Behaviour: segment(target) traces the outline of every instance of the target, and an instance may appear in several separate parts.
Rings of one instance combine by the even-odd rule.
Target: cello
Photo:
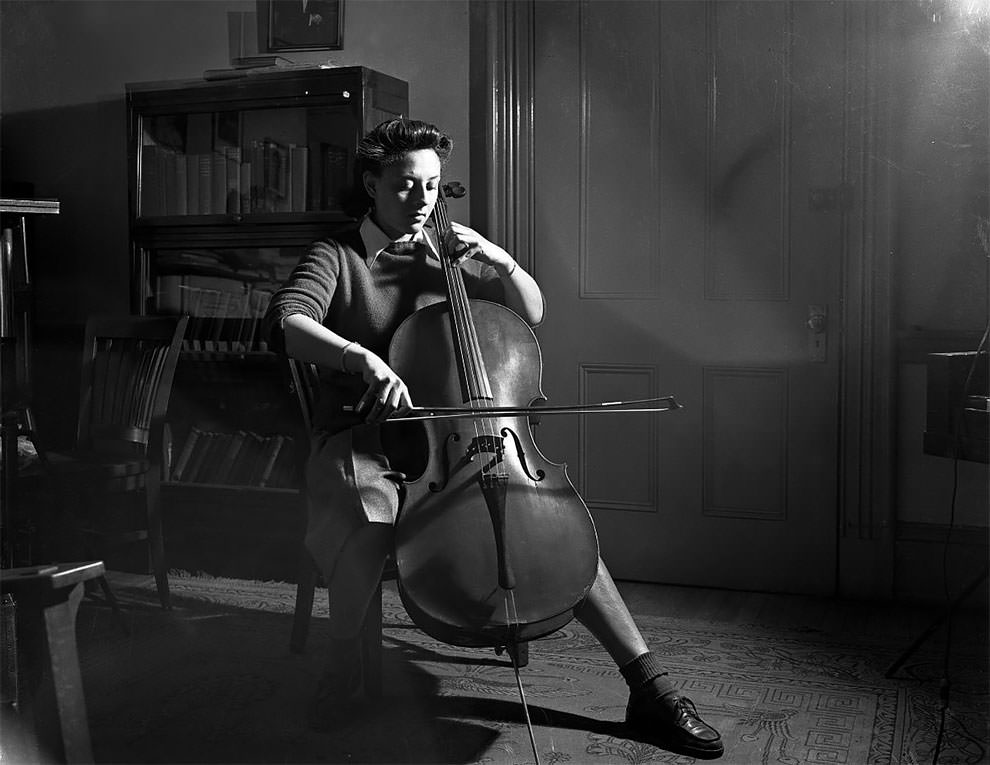
[[[437,417],[424,423],[428,456],[424,474],[405,484],[406,495],[395,524],[395,559],[400,597],[412,620],[429,635],[453,645],[506,648],[550,634],[570,622],[574,607],[587,595],[597,573],[598,543],[593,520],[562,466],[548,461],[536,446],[525,411],[545,398],[541,390],[542,358],[536,336],[524,320],[507,307],[492,302],[468,298],[461,272],[454,264],[444,236],[450,226],[443,192],[439,193],[433,213],[440,261],[449,300],[422,308],[407,318],[394,333],[389,352],[390,365],[405,382],[418,406],[469,409],[468,416]]]
[[[413,623],[434,638],[456,646],[508,648],[537,764],[539,757],[516,661],[519,644],[542,637],[565,626],[594,583],[598,570],[598,538],[589,510],[568,477],[565,466],[548,461],[536,445],[527,419],[531,413],[610,412],[654,412],[680,408],[672,397],[577,406],[542,407],[542,355],[534,332],[518,314],[500,304],[468,297],[460,269],[455,266],[445,238],[450,226],[444,194],[460,196],[443,186],[433,210],[439,259],[448,300],[422,308],[406,318],[393,335],[389,350],[389,365],[403,380],[417,405],[410,414],[387,422],[421,421],[425,432],[427,465],[419,477],[404,483],[405,496],[395,522],[395,560],[400,598]]]

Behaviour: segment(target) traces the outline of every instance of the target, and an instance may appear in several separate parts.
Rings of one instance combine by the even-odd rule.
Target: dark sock
[[[362,678],[361,647],[360,638],[330,638],[325,666],[317,686],[317,698],[327,697],[340,702],[359,689]]]
[[[642,692],[649,687],[657,697],[664,696],[675,692],[676,688],[668,678],[668,674],[662,667],[653,653],[648,651],[619,668],[620,672],[633,692]]]

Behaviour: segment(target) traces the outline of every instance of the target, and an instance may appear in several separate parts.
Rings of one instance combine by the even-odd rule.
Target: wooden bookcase
[[[243,75],[234,79],[127,84],[129,201],[132,312],[186,314],[191,318],[174,385],[169,418],[172,447],[163,493],[167,526],[195,528],[197,533],[231,533],[230,509],[241,508],[235,532],[265,535],[274,519],[260,516],[297,507],[298,471],[293,446],[299,434],[298,417],[280,365],[260,335],[260,321],[272,292],[284,281],[308,244],[349,220],[341,205],[352,180],[354,151],[361,136],[381,121],[408,113],[408,86],[404,81],[361,67],[296,69]]]

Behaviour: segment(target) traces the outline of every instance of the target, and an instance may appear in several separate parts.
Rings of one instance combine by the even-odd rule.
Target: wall
[[[62,213],[35,226],[37,261],[34,267],[40,366],[51,366],[53,374],[38,374],[40,414],[50,422],[58,441],[69,435],[64,421],[74,415],[64,403],[74,401],[75,392],[51,384],[53,377],[64,385],[66,378],[53,373],[64,366],[62,351],[73,346],[80,326],[91,312],[128,312],[128,272],[125,84],[131,82],[199,78],[204,70],[229,66],[227,12],[255,12],[254,0],[74,0],[69,1],[3,0],[0,6],[2,64],[0,78],[0,178],[34,183],[35,196],[59,198]],[[287,53],[293,61],[331,62],[338,65],[363,65],[408,81],[411,116],[436,122],[452,134],[457,148],[449,166],[450,178],[466,178],[468,167],[468,0],[344,0],[343,50]]]
[[[990,65],[990,12],[985,4],[919,3],[900,7],[901,34],[892,53],[899,80],[895,116],[897,157],[893,164],[898,189],[893,222],[896,233],[891,265],[897,345],[898,432],[896,441],[897,555],[897,587],[900,592],[941,597],[944,572],[951,592],[958,591],[985,564],[990,486],[987,465],[925,454],[921,444],[926,425],[926,353],[975,349],[990,318],[990,253],[987,240],[990,235]],[[950,537],[944,527],[955,527]]]
[[[62,348],[71,346],[61,328],[80,324],[90,311],[128,311],[124,83],[136,81],[193,78],[227,63],[227,12],[253,12],[254,0],[0,0],[0,177],[34,182],[38,196],[61,198],[63,212],[57,219],[47,218],[36,229],[39,324],[44,362],[38,385],[44,416],[64,436],[75,396]],[[939,529],[949,521],[978,530],[985,554],[987,472],[984,465],[960,464],[960,490],[954,517],[949,506],[953,483],[952,462],[921,453],[924,405],[924,351],[976,344],[987,318],[987,257],[976,234],[975,215],[987,213],[987,20],[975,27],[947,14],[936,23],[924,18],[926,3],[891,3],[923,16],[904,19],[903,37],[893,45],[901,78],[897,91],[882,94],[902,104],[892,123],[899,132],[897,157],[885,157],[897,179],[896,247],[891,265],[899,359],[897,458],[898,520],[910,527]],[[294,59],[365,65],[408,80],[412,115],[446,126],[459,146],[450,165],[451,178],[468,176],[468,0],[345,0],[344,50],[291,55]],[[903,557],[905,572],[920,558],[919,576],[929,577],[925,555],[939,555],[942,533],[931,532],[917,540],[932,552]],[[931,2],[932,6],[967,9],[981,4]]]

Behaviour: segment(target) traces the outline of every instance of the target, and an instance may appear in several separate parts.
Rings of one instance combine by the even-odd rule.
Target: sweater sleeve
[[[477,273],[469,272],[470,276],[465,272],[465,281],[469,297],[477,298],[499,303],[504,305],[505,301],[504,287],[494,267],[478,263]]]
[[[340,266],[340,250],[332,241],[320,241],[311,245],[307,253],[294,269],[285,284],[275,292],[270,301],[262,323],[262,332],[272,351],[285,354],[283,322],[289,315],[302,314],[322,324],[326,316],[337,284]]]

